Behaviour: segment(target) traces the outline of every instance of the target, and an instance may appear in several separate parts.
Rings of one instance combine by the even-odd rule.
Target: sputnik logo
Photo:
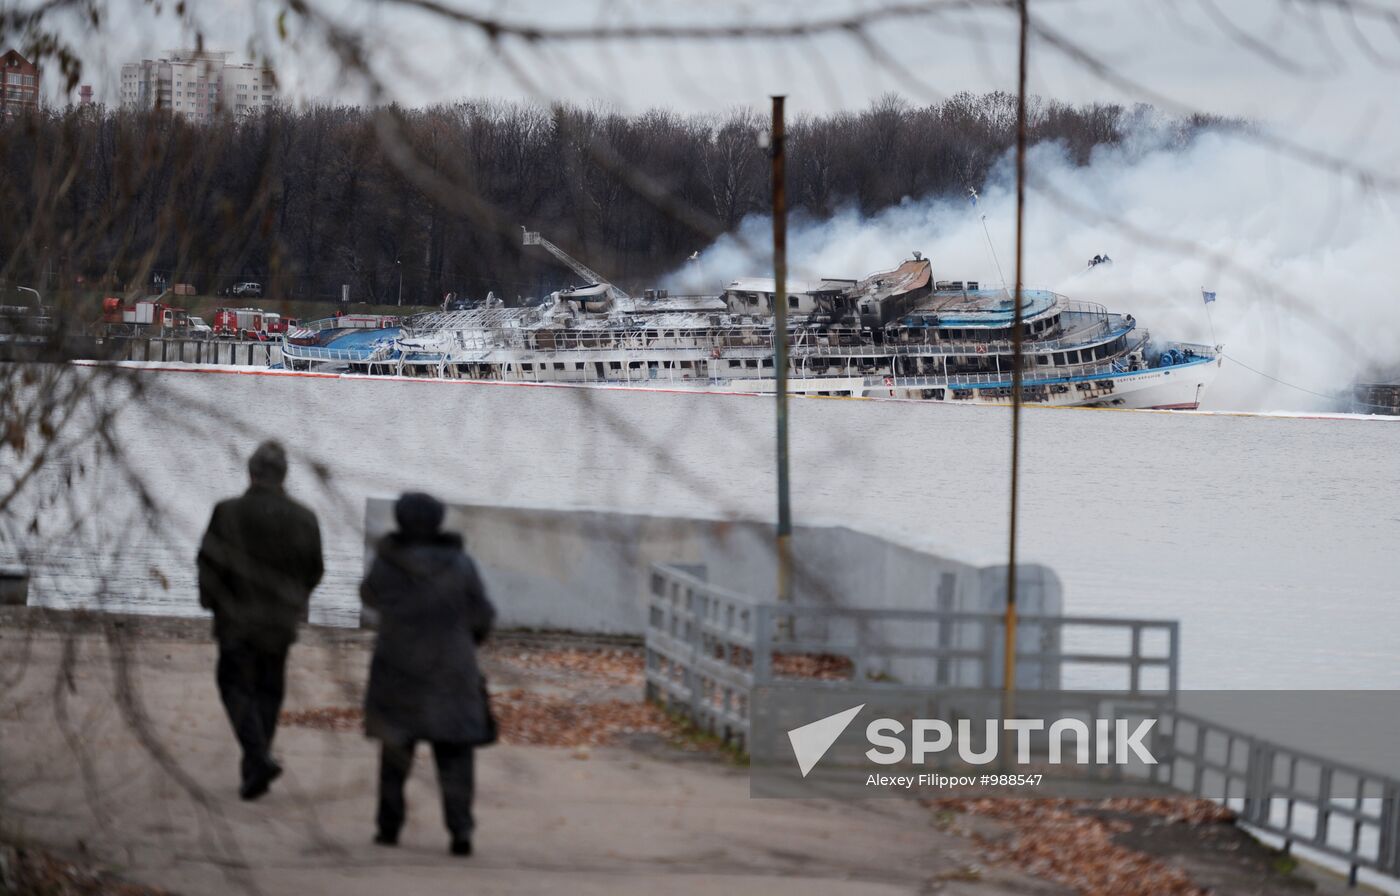
[[[788,736],[800,769],[801,775],[805,778],[865,706],[861,704],[848,709],[788,731]]]

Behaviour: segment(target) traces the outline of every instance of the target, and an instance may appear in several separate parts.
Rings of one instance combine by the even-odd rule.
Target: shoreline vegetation
[[[348,286],[352,302],[382,305],[438,305],[449,291],[473,299],[493,291],[509,304],[546,294],[577,279],[551,259],[521,246],[520,225],[546,230],[551,239],[626,287],[650,286],[747,218],[769,212],[767,118],[743,107],[722,115],[682,115],[662,109],[627,115],[605,109],[478,101],[424,108],[315,106],[197,124],[166,114],[106,107],[40,111],[0,123],[0,199],[14,218],[0,234],[1,281],[39,287],[53,297],[75,289],[144,295],[154,282],[188,284],[200,295],[220,295],[236,282],[262,283],[264,304],[288,301],[334,302]],[[793,220],[819,220],[848,209],[869,215],[914,199],[966,200],[967,190],[994,180],[1016,138],[1016,103],[1013,95],[959,93],[939,103],[917,106],[890,95],[859,111],[796,118],[787,128],[788,196]],[[1125,146],[1148,132],[1157,145],[1182,146],[1206,129],[1240,124],[1211,117],[1170,118],[1145,105],[1081,104],[1036,100],[1028,111],[1029,142],[1058,144],[1073,164],[1087,164],[1096,148]]]

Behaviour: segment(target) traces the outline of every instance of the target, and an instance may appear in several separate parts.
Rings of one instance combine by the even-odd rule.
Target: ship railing
[[[931,375],[877,375],[864,377],[864,385],[871,387],[946,387],[973,386],[1007,383],[1013,372],[1008,370],[1000,372],[969,374]],[[1023,386],[1033,385],[1040,381],[1058,380],[1068,377],[1094,376],[1123,372],[1117,369],[1112,361],[1099,364],[1054,368],[1030,368],[1023,371]]]
[[[1220,354],[1217,350],[1217,346],[1197,343],[1173,341],[1161,345],[1165,349],[1169,349],[1173,348],[1185,351],[1189,351],[1198,356],[1213,359],[1217,358]]]
[[[612,351],[651,353],[702,351],[714,357],[744,358],[772,356],[774,350],[771,331],[723,331],[717,335],[673,336],[652,336],[634,332],[607,335],[582,332],[535,331],[511,328],[474,331],[460,330],[453,333],[460,348],[502,348],[543,354]],[[878,345],[868,341],[845,345],[824,343],[818,335],[809,331],[796,331],[791,335],[789,350],[794,356],[839,358],[888,355],[945,357],[1011,354],[1015,345],[1010,340],[918,343],[885,343]],[[1022,351],[1031,354],[1080,348],[1093,341],[1102,342],[1130,333],[1132,325],[1113,327],[1108,323],[1099,323],[1070,337],[1046,341],[1026,341]]]
[[[1110,317],[1106,306],[1098,303],[1067,299],[1060,295],[1059,300],[1063,310],[1068,312],[1089,314],[1104,319]]]
[[[668,326],[599,330],[556,330],[525,327],[519,318],[488,320],[486,314],[502,315],[503,311],[432,313],[415,319],[409,333],[416,337],[448,329],[462,347],[489,347],[541,352],[630,351],[638,352],[700,350],[742,357],[773,353],[773,330],[771,324],[743,324],[717,329],[701,326]],[[967,340],[914,343],[887,342],[877,346],[857,330],[850,331],[854,344],[831,344],[832,336],[799,326],[790,330],[790,347],[796,353],[820,357],[847,357],[874,354],[929,355],[946,356],[1011,353],[1015,348],[1010,340]],[[1028,353],[1078,348],[1088,341],[1112,339],[1131,331],[1135,325],[1090,303],[1069,303],[1077,313],[1090,313],[1098,319],[1090,326],[1052,340],[1028,341],[1025,349]],[[422,326],[429,318],[434,326]]]
[[[339,349],[315,346],[305,346],[284,342],[282,349],[285,357],[296,360],[319,361],[367,362],[380,359],[383,355],[376,357],[377,351],[373,346],[356,349]]]
[[[337,328],[337,322],[339,318],[333,317],[329,317],[296,325],[298,329],[314,330],[317,331]]]
[[[387,321],[398,320],[391,315],[354,313],[337,317],[330,317],[302,323],[296,325],[297,329],[321,331],[335,329],[384,329],[400,325],[392,324]]]
[[[882,354],[930,356],[962,356],[1010,354],[1014,352],[1014,343],[1008,340],[919,343],[886,343],[882,345],[842,346],[813,345],[803,353],[818,356],[842,356],[868,354]],[[1088,330],[1076,332],[1074,336],[1044,341],[1024,340],[1022,350],[1025,355],[1080,348],[1093,341],[1109,341],[1132,331],[1132,325],[1113,328],[1108,323],[1098,323]]]

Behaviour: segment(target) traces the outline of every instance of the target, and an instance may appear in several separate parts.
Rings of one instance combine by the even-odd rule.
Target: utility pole
[[[396,266],[398,274],[398,294],[397,305],[401,307],[402,305],[402,291],[403,279],[401,259],[396,258]]]
[[[1023,261],[1025,185],[1025,164],[1027,137],[1027,63],[1029,20],[1027,0],[1018,0],[1019,32],[1018,94],[1017,102],[1015,258],[1013,306],[1012,432],[1011,437],[1008,569],[1007,576],[1007,594],[1004,619],[1003,719],[1009,719],[1015,716],[1017,608],[1017,543],[1020,421],[1021,416],[1023,369]]]
[[[776,378],[776,422],[778,519],[777,524],[777,598],[779,602],[792,602],[791,508],[790,502],[787,387],[788,367],[786,272],[786,220],[784,122],[784,96],[773,96],[771,133],[774,275],[774,367]]]

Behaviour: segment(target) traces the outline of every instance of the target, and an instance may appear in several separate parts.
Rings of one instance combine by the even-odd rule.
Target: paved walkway
[[[294,894],[654,894],[969,894],[1056,894],[1064,891],[1006,870],[984,868],[975,842],[938,829],[928,811],[899,800],[856,805],[748,799],[746,773],[716,760],[619,748],[590,750],[499,745],[479,753],[476,855],[466,860],[448,857],[427,750],[421,750],[409,792],[410,818],[399,849],[371,846],[377,750],[359,734],[284,727],[276,746],[287,772],[268,797],[251,804],[237,800],[237,754],[213,684],[213,649],[205,640],[179,631],[127,633],[117,651],[98,633],[67,637],[50,629],[24,632],[12,620],[0,624],[0,834],[49,846],[69,857],[84,856],[131,879],[188,894],[246,891]],[[288,710],[356,704],[366,658],[362,641],[331,642],[317,634],[294,648]]]

